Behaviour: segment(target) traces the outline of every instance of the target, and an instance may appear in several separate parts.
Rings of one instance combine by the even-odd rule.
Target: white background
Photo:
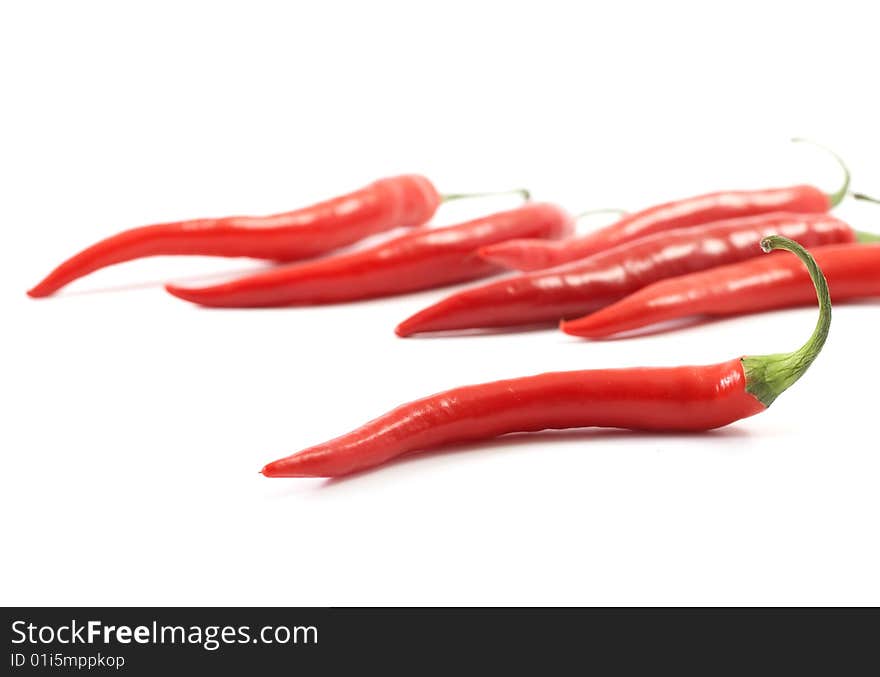
[[[526,187],[575,211],[604,205],[634,208],[710,190],[810,182],[832,189],[840,176],[822,152],[786,142],[792,134],[812,137],[837,149],[852,164],[855,188],[880,193],[877,17],[871,3],[446,2],[439,3],[5,3],[0,14],[0,217],[2,221],[2,426],[0,603],[21,604],[880,604],[878,397],[880,323],[874,302],[837,308],[828,347],[808,375],[764,414],[709,435],[669,436],[587,431],[508,438],[454,453],[425,455],[342,481],[266,479],[256,473],[265,462],[347,431],[398,403],[452,386],[557,369],[708,362],[795,348],[810,332],[816,311],[805,309],[719,322],[676,333],[605,343],[584,343],[553,330],[469,338],[400,340],[391,333],[397,321],[448,293],[444,290],[373,302],[315,309],[209,312],[165,295],[159,282],[244,270],[261,264],[219,259],[157,259],[126,264],[80,280],[57,298],[34,302],[23,293],[62,258],[120,228],[181,217],[282,211],[352,189],[380,176],[409,171],[427,174],[444,191]],[[444,224],[514,203],[503,200],[444,207],[436,221]],[[859,227],[880,229],[880,210],[849,203],[838,212]]]

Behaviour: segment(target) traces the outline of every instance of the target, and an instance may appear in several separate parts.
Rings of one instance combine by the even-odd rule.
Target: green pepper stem
[[[850,171],[840,156],[828,147],[804,138],[792,138],[791,141],[797,143],[806,143],[822,149],[832,156],[838,163],[844,174],[844,180],[840,188],[836,191],[827,195],[830,205],[832,208],[838,205],[848,195],[851,178]]]
[[[863,193],[855,192],[851,192],[852,197],[858,200],[866,201],[878,204],[880,204],[880,199],[873,197]]]
[[[585,217],[598,214],[609,214],[614,213],[623,216],[629,213],[627,210],[616,208],[601,208],[597,209],[593,209],[582,212],[574,216],[575,222]]]
[[[761,241],[761,247],[765,253],[777,249],[787,250],[798,256],[806,267],[816,290],[819,307],[819,318],[811,336],[803,346],[794,352],[760,356],[749,356],[741,359],[746,380],[746,390],[759,400],[765,407],[769,407],[778,396],[796,382],[807,370],[819,354],[826,341],[831,321],[831,301],[826,279],[812,255],[800,245],[790,239],[779,236],[768,236]]]
[[[856,230],[854,233],[856,237],[856,241],[859,243],[871,243],[880,242],[880,234],[870,233],[863,231]]]
[[[524,201],[529,201],[531,197],[530,191],[523,188],[504,191],[471,193],[457,193],[441,194],[441,203],[445,203],[458,200],[476,198],[491,197],[509,195],[518,195],[522,197]]]

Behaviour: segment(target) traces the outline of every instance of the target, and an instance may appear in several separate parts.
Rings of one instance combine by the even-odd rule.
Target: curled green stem
[[[530,191],[524,188],[520,188],[504,191],[472,193],[450,193],[441,195],[441,202],[445,203],[458,200],[475,198],[492,197],[510,195],[518,195],[522,197],[524,201],[529,201],[531,197]]]
[[[759,356],[749,356],[741,359],[746,379],[746,390],[759,400],[765,407],[769,407],[778,396],[796,382],[807,370],[821,351],[826,341],[831,321],[831,301],[826,279],[812,255],[798,243],[781,236],[768,236],[761,241],[761,247],[765,253],[778,248],[791,252],[798,256],[807,268],[816,291],[819,307],[819,318],[811,336],[801,348],[793,352]]]
[[[839,189],[832,193],[827,194],[828,199],[831,207],[837,206],[846,196],[849,192],[849,188],[851,179],[851,175],[847,166],[840,156],[828,147],[804,138],[792,138],[791,141],[797,143],[806,143],[822,149],[836,160],[843,172],[844,176],[844,180]]]

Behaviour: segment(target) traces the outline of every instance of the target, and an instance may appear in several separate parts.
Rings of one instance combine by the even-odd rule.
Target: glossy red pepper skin
[[[774,212],[817,213],[827,212],[833,206],[830,197],[814,186],[800,185],[786,188],[746,191],[731,191],[711,193],[659,205],[631,214],[606,227],[585,235],[554,243],[524,240],[513,241],[485,248],[482,253],[488,260],[510,268],[528,271],[551,267],[584,258],[617,245],[659,232],[724,220]]]
[[[678,319],[705,316],[731,316],[815,303],[815,294],[809,276],[797,260],[774,254],[766,257],[655,283],[596,313],[562,324],[563,331],[572,335],[595,339]],[[880,244],[843,244],[816,248],[811,251],[826,277],[833,302],[850,299],[880,297]]]
[[[745,378],[740,358],[719,364],[704,366],[594,370],[559,372],[456,388],[399,407],[345,435],[266,465],[261,472],[268,477],[335,477],[370,468],[408,453],[454,443],[487,439],[514,432],[591,427],[607,427],[657,431],[701,431],[717,428],[763,411],[765,406],[745,390]]]
[[[428,179],[418,175],[403,175],[378,180],[354,192],[293,211],[267,216],[243,216],[189,220],[140,227],[124,231],[94,244],[61,264],[27,294],[33,297],[48,296],[74,280],[104,267],[139,258],[160,255],[201,255],[231,257],[248,257],[284,261],[313,257],[360,240],[367,236],[400,226],[417,226],[428,222],[441,202],[441,197]]]
[[[223,307],[261,307],[332,303],[403,293],[471,280],[500,272],[500,268],[478,257],[477,250],[482,246],[514,237],[559,238],[569,234],[573,227],[573,218],[558,206],[541,203],[528,203],[520,207],[449,227],[418,229],[366,249],[300,264],[287,265],[208,287],[190,288],[169,285],[165,288],[175,296],[206,306]]]
[[[417,313],[400,324],[395,331],[401,336],[424,332],[534,325],[544,323],[558,323],[560,319],[577,317],[608,305],[656,281],[760,256],[759,241],[769,234],[780,234],[808,247],[837,243],[854,242],[856,235],[847,224],[825,213],[813,214],[775,213],[730,220],[655,234],[623,244],[583,260],[544,270],[519,274],[458,292]]]

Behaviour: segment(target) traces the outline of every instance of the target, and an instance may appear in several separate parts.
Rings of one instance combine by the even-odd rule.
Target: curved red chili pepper
[[[173,295],[205,306],[226,307],[261,307],[330,303],[397,294],[471,280],[500,272],[500,268],[480,258],[476,252],[484,244],[521,236],[548,238],[562,237],[572,232],[573,220],[563,209],[550,204],[530,203],[520,207],[449,227],[419,229],[366,249],[305,263],[283,266],[207,287],[191,288],[167,285],[166,289]]]
[[[145,226],[124,231],[94,244],[61,264],[27,293],[33,297],[49,296],[72,281],[104,267],[139,258],[160,255],[201,255],[231,257],[249,257],[282,261],[310,258],[358,241],[370,235],[400,226],[417,226],[428,222],[442,202],[491,193],[440,195],[428,179],[419,175],[404,175],[378,180],[359,190],[297,210],[268,216],[242,216],[188,220]],[[527,197],[527,191],[516,191]]]
[[[838,204],[848,193],[850,181],[849,171],[837,155],[828,151],[839,163],[846,176],[842,185],[834,194],[826,194],[816,187],[807,185],[761,190],[716,192],[662,204],[625,216],[615,223],[586,235],[552,243],[531,240],[516,240],[484,248],[480,253],[488,260],[513,269],[528,271],[551,267],[587,257],[620,244],[654,233],[728,219],[773,212],[819,213],[827,211]]]
[[[705,430],[723,426],[763,410],[762,404],[744,390],[745,376],[739,358],[710,367],[644,368],[620,370],[587,370],[550,373],[458,388],[403,405],[348,434],[266,465],[261,472],[268,477],[335,477],[372,467],[407,453],[448,444],[492,438],[508,433],[586,427],[610,427],[661,431],[680,430]]]
[[[775,256],[765,259],[753,260],[657,282],[600,311],[572,321],[562,323],[561,329],[570,335],[598,339],[664,322],[685,318],[713,316],[718,317],[751,313],[806,304],[812,300],[812,287],[804,270],[794,262]],[[827,278],[832,299],[836,302],[850,299],[880,297],[880,244],[842,244],[817,248],[811,251]]]
[[[551,323],[558,323],[560,319],[576,317],[608,305],[655,281],[755,257],[760,251],[757,245],[763,237],[777,233],[808,247],[855,241],[857,235],[847,224],[827,214],[798,214],[776,213],[729,220],[705,225],[654,234],[613,248],[582,260],[553,268],[515,275],[455,293],[403,321],[396,329],[397,335],[406,336],[416,333]]]
[[[812,337],[803,347],[792,353],[743,358],[706,366],[571,371],[545,374],[458,388],[406,404],[345,435],[266,465],[261,472],[268,477],[335,477],[372,467],[407,453],[452,443],[490,438],[508,433],[597,426],[660,431],[699,431],[720,427],[762,411],[805,372],[823,347],[830,323],[830,302],[824,277],[808,253],[794,242],[775,236],[763,240],[763,248],[782,248],[796,253],[805,262],[815,283],[820,305],[820,318]]]

